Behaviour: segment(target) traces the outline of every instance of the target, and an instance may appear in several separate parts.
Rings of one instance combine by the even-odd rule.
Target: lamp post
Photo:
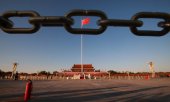
[[[154,66],[153,62],[149,62],[149,66],[151,74],[152,74],[151,77],[154,78],[155,77],[155,73]]]
[[[14,79],[14,75],[15,75],[18,63],[14,62],[16,63],[13,63],[13,69],[11,77],[11,79]]]

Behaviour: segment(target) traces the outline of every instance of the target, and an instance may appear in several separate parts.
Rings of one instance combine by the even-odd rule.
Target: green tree
[[[113,70],[109,70],[108,73],[112,74],[116,74],[119,73]]]
[[[4,70],[3,72],[0,68],[0,76],[4,74]]]
[[[40,71],[39,74],[42,75],[47,75],[47,71]]]

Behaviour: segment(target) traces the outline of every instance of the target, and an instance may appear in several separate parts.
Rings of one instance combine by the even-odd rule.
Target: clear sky
[[[105,32],[101,34],[96,36],[92,35],[83,35],[83,63],[89,64],[93,64],[96,69],[106,70],[127,71],[149,71],[148,64],[151,60],[155,65],[155,71],[170,71],[170,33],[164,36],[160,37],[141,37],[137,36],[130,32],[129,27],[108,27]],[[74,35],[69,33],[62,27],[42,27],[38,32],[29,35],[16,35],[8,34],[0,30],[0,69],[7,71],[12,70],[12,63],[16,62],[19,63],[18,70],[20,72],[35,72],[43,70],[50,71],[61,71],[61,69],[70,69],[73,64],[80,64],[80,35]],[[119,19],[129,19],[136,13],[145,11],[150,12],[163,12],[170,13],[170,0],[0,0],[0,14],[10,10],[34,10],[38,12],[41,16],[63,16],[69,11],[74,9],[101,10],[106,14],[108,18]],[[153,19],[141,19],[146,22],[144,22],[144,27],[138,29],[146,29],[161,30],[161,28],[156,27],[157,22],[161,20]],[[17,27],[30,27],[26,20],[29,19],[26,17],[21,19],[17,17],[12,19]],[[97,28],[96,22],[99,18],[92,16],[90,24],[84,27],[89,27]],[[83,17],[75,17],[75,25],[72,27],[80,27],[80,19]]]

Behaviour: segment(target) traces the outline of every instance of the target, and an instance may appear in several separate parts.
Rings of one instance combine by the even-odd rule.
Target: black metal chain
[[[138,20],[140,18],[157,18],[162,19],[166,22],[170,22],[170,15],[166,13],[154,12],[141,12],[136,14],[130,19],[134,20]],[[165,27],[161,26],[164,28],[160,31],[156,31],[148,30],[138,30],[136,27],[132,26],[130,27],[131,31],[132,32],[137,35],[146,36],[161,36],[166,34],[170,31],[170,27]],[[159,27],[159,22],[158,25]]]
[[[22,34],[26,33],[26,34],[30,33],[34,33],[38,31],[39,30],[41,26],[62,26],[69,32],[75,34],[84,34],[95,35],[103,33],[107,28],[109,26],[114,26],[129,27],[132,33],[136,34],[134,35],[145,36],[162,36],[166,34],[170,31],[170,14],[166,13],[158,12],[141,12],[134,15],[130,20],[112,19],[108,19],[105,13],[101,11],[95,10],[73,10],[62,16],[40,16],[37,12],[33,11],[10,11],[6,12],[0,16],[0,27],[4,32],[9,33],[17,33]],[[86,28],[72,28],[73,23],[74,25],[74,20],[72,17],[75,16],[92,16],[99,17],[101,18],[97,21],[96,21],[98,26],[100,26],[96,29]],[[159,22],[158,21],[157,26],[162,28],[163,29],[159,31],[151,30],[138,30],[138,28],[143,26],[143,22],[144,21],[138,20],[142,18],[153,18],[160,19],[164,20]],[[29,21],[28,22],[33,26],[30,28],[15,28],[13,23],[9,18],[12,17],[29,17]]]
[[[9,20],[5,19],[5,18],[0,16],[0,27],[8,27],[9,28],[13,26],[13,23]]]
[[[1,16],[8,21],[10,17],[39,17],[40,16],[37,12],[33,11],[9,11],[5,13]],[[40,25],[38,24],[33,24],[32,22],[33,27],[31,28],[14,28],[13,26],[11,27],[5,27],[1,25],[1,29],[5,32],[10,33],[32,33],[36,32],[40,29]]]

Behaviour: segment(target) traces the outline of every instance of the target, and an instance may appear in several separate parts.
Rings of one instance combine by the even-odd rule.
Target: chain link
[[[0,16],[0,27],[5,27],[9,28],[13,26],[13,25],[12,21],[6,19]]]
[[[9,33],[33,33],[37,32],[40,28],[42,26],[62,26],[69,32],[73,34],[86,34],[95,35],[103,33],[107,28],[109,26],[114,26],[129,27],[132,33],[136,34],[134,35],[145,36],[162,36],[166,34],[170,31],[170,14],[166,13],[158,12],[140,12],[135,14],[130,20],[112,19],[108,19],[105,13],[101,11],[97,10],[73,10],[65,14],[65,16],[40,16],[37,12],[33,11],[10,11],[6,12],[0,16],[0,27],[4,32]],[[97,29],[85,28],[72,28],[72,25],[74,25],[74,21],[75,21],[72,17],[74,16],[90,16],[99,17],[100,19],[96,21],[98,27]],[[138,28],[143,26],[144,22],[140,20],[142,18],[148,18],[159,19],[164,20],[157,23],[157,26],[162,28],[163,29],[159,31],[153,30],[138,30]],[[9,19],[12,17],[29,17],[29,18],[28,22],[33,26],[30,28],[15,28],[13,23],[14,22]]]
[[[7,27],[2,26],[1,28],[4,32],[11,33],[33,33],[38,31],[40,27],[40,24],[31,24],[33,25],[32,28],[21,28]],[[10,17],[36,17],[40,15],[36,12],[34,11],[9,11],[5,13],[1,16],[7,20],[9,20]]]
[[[96,10],[73,10],[71,11],[64,16],[67,18],[73,19],[70,17],[75,16],[93,16],[100,17],[102,21],[103,20],[107,19],[107,17],[104,12]],[[95,34],[99,34],[103,33],[106,29],[107,27],[104,25],[99,25],[101,26],[97,29],[87,29],[77,28],[73,28],[68,24],[67,24],[64,26],[67,31],[74,34],[90,34],[94,35]]]
[[[170,15],[166,13],[156,12],[141,12],[136,14],[130,19],[135,20],[137,20],[141,18],[157,18],[162,19],[166,22],[169,22],[170,20]],[[162,27],[164,28],[160,31],[146,30],[138,30],[136,27],[132,26],[130,28],[131,32],[137,35],[142,36],[162,36],[166,34],[170,31],[170,27]],[[158,24],[159,26],[159,23]]]
[[[160,22],[159,21],[158,26],[163,28],[166,27],[170,27],[170,21],[168,22]]]
[[[143,23],[142,21],[138,21],[128,20],[122,20],[112,19],[108,19],[106,20],[99,20],[98,23],[99,25],[112,26],[120,26],[125,27],[130,26],[141,27]]]
[[[73,23],[73,19],[65,18],[67,17],[57,16],[58,17],[54,16],[46,16],[42,17],[30,17],[29,22],[33,24],[41,24],[43,26],[64,26],[65,24],[72,25],[73,25],[74,21]]]

